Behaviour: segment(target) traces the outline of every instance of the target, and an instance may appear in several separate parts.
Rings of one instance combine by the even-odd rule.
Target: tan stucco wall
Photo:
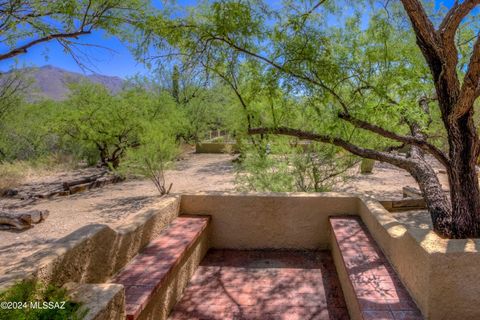
[[[369,230],[392,264],[417,303],[422,312],[427,319],[473,319],[480,319],[480,275],[478,271],[480,267],[480,239],[456,240],[442,239],[430,230],[426,229],[407,228],[399,222],[375,200],[363,198],[359,206],[359,213]]]
[[[448,240],[440,238],[430,230],[407,228],[397,220],[376,200],[362,196],[336,193],[313,194],[295,193],[260,193],[236,194],[218,193],[199,193],[182,195],[180,209],[181,213],[198,214],[208,214],[212,216],[212,246],[218,248],[323,248],[330,247],[335,255],[335,251],[331,244],[328,215],[355,214],[360,215],[371,233],[385,253],[424,315],[428,319],[480,319],[480,271],[480,252],[480,240]]]
[[[206,142],[202,143],[196,144],[195,152],[198,153],[219,153],[217,154],[224,153],[230,153],[238,151],[238,147],[236,143],[219,143]]]
[[[177,195],[164,198],[156,204],[146,208],[128,219],[121,227],[113,229],[106,225],[99,224],[89,225],[81,228],[52,244],[50,248],[34,254],[23,261],[21,265],[1,276],[0,281],[1,287],[7,287],[17,280],[27,278],[36,278],[41,281],[61,286],[68,282],[89,283],[99,283],[104,282],[126,264],[136,253],[153,239],[178,215],[180,201]]]
[[[269,248],[285,248],[310,249],[327,248],[329,243],[328,219],[329,215],[356,214],[358,199],[354,196],[338,193],[313,194],[305,193],[218,193],[212,192],[209,193],[183,194],[181,200],[180,212],[187,214],[207,214],[212,216],[212,246],[216,248],[234,248],[238,249]]]
[[[331,252],[343,293],[350,317],[351,320],[363,320],[360,309],[360,306],[354,290],[353,285],[350,280],[338,245],[332,232],[330,235]]]
[[[125,320],[125,293],[124,286],[120,284],[80,284],[71,282],[64,285],[64,286],[72,301],[82,304],[78,311],[78,315],[82,315],[86,312],[82,320]]]

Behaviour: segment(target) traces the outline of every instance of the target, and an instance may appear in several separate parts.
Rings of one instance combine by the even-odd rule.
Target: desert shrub
[[[26,302],[25,308],[10,309],[0,308],[0,319],[7,320],[62,320],[66,319],[73,320],[79,320],[84,318],[88,310],[80,310],[81,304],[70,301],[65,289],[58,288],[49,284],[48,286],[32,280],[26,280],[18,283],[0,294],[0,301],[5,302]],[[27,304],[31,302],[38,302],[41,304],[46,303],[52,305],[63,305],[63,308],[32,308]]]
[[[176,109],[172,98],[164,94],[155,94],[148,92],[141,88],[134,88],[124,91],[117,95],[112,95],[102,86],[89,83],[72,86],[72,93],[70,97],[65,103],[65,112],[60,116],[58,121],[60,130],[65,136],[65,143],[70,146],[70,149],[84,158],[91,164],[98,160],[103,165],[114,169],[118,168],[123,158],[129,150],[140,147],[142,143],[141,138],[146,126],[158,120],[168,118],[171,122],[172,127],[178,128],[180,114]]]
[[[358,161],[355,157],[342,153],[335,147],[313,144],[300,144],[280,138],[272,140],[256,142],[258,144],[243,143],[241,161],[237,168],[236,182],[239,189],[243,191],[301,192],[319,192],[330,191],[335,184],[346,178],[346,171]]]
[[[29,169],[29,165],[25,162],[17,161],[12,163],[6,162],[0,164],[0,194],[3,194],[6,190],[14,188],[18,186],[24,181],[26,176]]]
[[[170,166],[172,161],[179,151],[176,141],[174,128],[170,127],[167,121],[154,123],[145,124],[145,132],[140,136],[139,147],[128,149],[120,171],[124,173],[140,175],[151,180],[160,194],[161,195],[168,194],[172,186],[165,179],[165,170]]]
[[[43,101],[36,103],[24,103],[19,105],[15,108],[15,112],[10,112],[0,124],[0,151],[1,160],[13,161],[14,160],[30,160],[45,156],[54,151],[59,150],[60,140],[54,129],[53,119],[57,113],[62,112],[57,108],[59,104],[49,101]]]

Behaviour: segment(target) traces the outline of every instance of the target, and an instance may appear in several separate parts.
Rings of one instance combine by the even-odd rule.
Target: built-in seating
[[[383,253],[369,233],[359,216],[339,216],[329,218],[332,231],[332,251],[351,318],[367,320],[373,319],[394,320],[404,319],[417,320],[423,319],[422,315],[406,289]]]
[[[179,216],[172,223],[161,235],[154,240],[145,248],[123,269],[112,279],[113,283],[123,284],[125,288],[125,292],[126,318],[130,320],[137,319],[147,307],[152,300],[156,293],[165,289],[168,284],[167,282],[172,281],[172,275],[178,272],[178,269],[182,267],[189,254],[197,244],[200,238],[205,232],[210,219],[208,216]],[[158,301],[158,304],[165,304],[165,301]]]

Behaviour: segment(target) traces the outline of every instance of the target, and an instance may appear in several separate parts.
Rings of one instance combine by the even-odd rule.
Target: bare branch
[[[91,31],[79,31],[71,33],[64,33],[52,34],[32,41],[22,46],[15,48],[10,51],[0,55],[0,61],[11,58],[23,53],[26,53],[29,48],[40,43],[46,42],[50,41],[54,39],[69,38],[77,38],[82,35],[89,34]]]
[[[398,155],[357,146],[343,139],[314,133],[286,127],[278,127],[276,128],[253,128],[248,131],[249,134],[273,134],[291,136],[301,139],[314,141],[331,144],[342,148],[353,154],[364,158],[368,158],[389,163],[404,169],[409,170],[414,164],[413,160],[408,159],[402,156]]]
[[[443,164],[448,167],[449,161],[447,155],[442,151],[436,147],[425,140],[412,136],[408,136],[400,135],[394,132],[385,129],[381,127],[353,117],[351,115],[340,113],[339,118],[348,122],[352,124],[356,127],[375,133],[387,138],[403,143],[416,146],[427,152],[431,154]]]

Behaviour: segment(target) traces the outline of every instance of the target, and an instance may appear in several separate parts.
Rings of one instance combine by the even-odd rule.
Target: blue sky
[[[81,37],[81,42],[96,44],[109,48],[113,51],[95,48],[90,48],[86,49],[89,56],[94,57],[93,63],[94,71],[100,74],[125,78],[137,74],[146,74],[148,71],[143,64],[139,63],[134,59],[127,46],[114,37],[108,36],[102,31],[97,30],[92,34]],[[19,65],[30,66],[41,66],[49,64],[68,70],[83,73],[84,71],[75,62],[72,57],[65,53],[60,45],[54,41],[43,44],[33,47],[25,54],[18,56],[17,61]],[[12,62],[0,62],[0,71],[5,71],[9,69]],[[177,2],[183,5],[192,5],[196,0],[182,0]],[[438,3],[442,3],[449,7],[454,0],[449,0],[445,1],[435,1]],[[160,6],[160,0],[151,2],[156,6]],[[277,0],[273,0],[269,2],[277,2]]]

